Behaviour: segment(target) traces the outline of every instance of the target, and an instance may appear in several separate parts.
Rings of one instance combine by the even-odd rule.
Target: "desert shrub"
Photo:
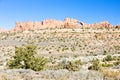
[[[69,61],[64,60],[56,66],[55,65],[55,69],[66,69],[70,71],[78,71],[80,69],[80,65],[82,65],[82,64],[81,60]]]
[[[102,67],[99,60],[97,59],[93,59],[92,64],[90,67],[87,68],[90,70],[101,70],[101,66]]]
[[[44,69],[45,64],[47,63],[47,59],[43,57],[37,57],[39,56],[36,57],[37,52],[36,49],[37,51],[37,46],[36,46],[32,44],[30,45],[28,45],[20,47],[15,47],[15,56],[14,54],[13,59],[8,61],[7,64],[8,65],[10,69],[16,68],[31,69],[37,71]]]
[[[116,45],[118,46],[114,46],[115,50],[120,50],[120,46]]]
[[[73,62],[77,65],[82,65],[84,63],[80,60],[76,60]]]
[[[102,64],[102,67],[112,67],[115,66],[111,63],[108,63],[106,62]]]
[[[66,69],[70,70],[71,71],[78,71],[79,69],[79,64],[77,64],[74,62],[68,61],[66,65]]]
[[[112,61],[113,59],[114,58],[110,55],[108,55],[102,60],[105,61]]]
[[[104,50],[103,55],[107,55],[108,54],[106,50]]]
[[[114,65],[119,65],[120,63],[120,61],[116,61],[115,63],[114,61]]]

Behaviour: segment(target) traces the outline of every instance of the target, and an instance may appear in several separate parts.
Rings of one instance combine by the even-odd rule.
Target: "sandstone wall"
[[[92,24],[88,24],[83,22],[81,22],[75,19],[69,18],[65,18],[64,21],[62,21],[51,19],[44,20],[40,22],[29,22],[31,21],[27,22],[16,22],[16,24],[14,30],[14,31],[18,31],[31,30],[43,29],[50,28],[88,28],[86,27],[91,28],[112,28],[113,26],[109,23],[106,21],[101,22]],[[120,25],[116,26],[119,27]]]

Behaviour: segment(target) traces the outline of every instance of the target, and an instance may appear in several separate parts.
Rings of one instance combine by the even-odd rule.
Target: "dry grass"
[[[49,60],[48,68],[44,71],[42,72],[43,76],[41,77],[41,71],[40,74],[30,73],[22,73],[23,77],[22,77],[21,74],[12,73],[16,71],[14,71],[9,74],[4,71],[3,72],[5,73],[0,73],[0,80],[19,80],[22,78],[22,80],[31,80],[30,78],[36,78],[32,80],[45,80],[45,79],[41,78],[47,76],[46,80],[56,80],[77,80],[75,79],[82,80],[103,80],[103,73],[105,77],[110,79],[106,79],[108,80],[111,80],[112,77],[113,79],[112,80],[120,80],[120,71],[115,71],[107,69],[106,71],[105,67],[111,68],[117,66],[119,67],[120,47],[120,30],[115,29],[113,32],[113,30],[97,29],[55,29],[49,30],[51,29],[46,29],[44,30],[28,31],[9,33],[1,33],[0,36],[0,61],[0,70],[6,70],[5,65],[7,60],[11,59],[11,58],[15,53],[15,47],[23,46],[29,43],[35,43],[38,47],[38,55],[48,58]],[[63,70],[62,72],[60,67],[60,70],[58,65],[56,68],[57,63],[58,64],[64,60],[71,61],[80,59],[84,64],[80,66],[80,70],[82,70],[82,72],[77,71],[73,72],[70,71],[70,72],[66,70],[65,74]],[[106,63],[101,67],[104,68],[104,69],[101,74],[98,71],[94,72],[92,70],[88,70],[88,67],[91,66],[91,61],[96,58],[100,60],[100,64],[102,63]],[[113,57],[112,61],[110,58],[104,60],[106,61],[104,62],[101,61],[108,55],[112,55]],[[98,76],[96,73],[99,73]],[[114,60],[114,56],[116,56],[115,58]],[[118,70],[120,69],[118,68],[117,68]],[[51,74],[52,72],[53,74],[53,75]],[[88,72],[85,71],[87,70]],[[99,74],[101,75],[100,77]]]
[[[109,78],[118,79],[120,75],[120,70],[118,71],[109,69],[106,69],[102,70],[102,72],[105,78]]]
[[[3,74],[0,74],[0,80],[21,80],[20,76],[18,74],[14,75],[10,74],[9,75],[5,73],[1,73]]]

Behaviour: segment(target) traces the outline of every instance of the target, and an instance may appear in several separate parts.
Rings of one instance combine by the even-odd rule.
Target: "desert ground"
[[[96,29],[88,28],[75,29],[69,28],[65,28],[63,29],[49,29],[31,30],[23,31],[5,32],[1,32],[0,35],[0,80],[120,80],[120,30],[118,29],[100,29],[94,28]],[[42,56],[48,59],[48,63],[46,64],[45,69],[40,71],[36,71],[29,69],[10,69],[7,65],[7,61],[11,59],[15,54],[15,47],[27,45],[33,43],[38,46],[37,47],[37,54],[38,56]],[[93,64],[95,68],[90,68]],[[70,61],[70,65],[66,65],[69,63]],[[79,62],[77,63],[73,64],[75,63],[73,62]],[[68,66],[70,67],[65,67]]]

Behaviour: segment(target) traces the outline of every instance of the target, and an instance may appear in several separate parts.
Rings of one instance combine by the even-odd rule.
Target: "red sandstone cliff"
[[[14,30],[14,31],[18,31],[31,30],[43,29],[50,28],[87,28],[85,27],[92,28],[112,28],[113,26],[109,23],[106,21],[101,22],[92,24],[88,24],[83,22],[81,22],[75,19],[69,18],[65,18],[64,21],[61,21],[52,19],[44,20],[40,22],[29,22],[31,21],[27,22],[16,22],[16,24]],[[120,25],[116,26],[116,27],[120,27],[118,26]]]
[[[88,27],[96,28],[112,28],[112,25],[106,21],[103,21],[103,22],[91,24],[87,24],[83,22],[80,22],[80,23],[84,29],[84,27],[86,27],[90,28]]]
[[[16,31],[23,30],[21,31],[26,30],[34,30],[39,29],[52,28],[74,28],[79,26],[81,24],[78,24],[78,20],[74,19],[73,19],[68,18],[64,19],[63,23],[62,21],[50,19],[39,22],[16,22],[16,24],[14,30]]]

